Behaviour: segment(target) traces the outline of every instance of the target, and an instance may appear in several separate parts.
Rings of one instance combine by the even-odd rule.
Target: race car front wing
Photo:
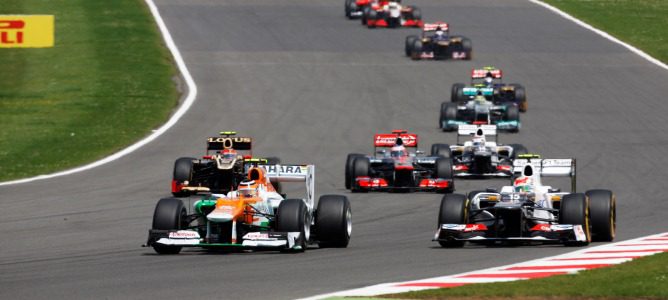
[[[587,237],[581,225],[561,224],[537,224],[530,229],[528,236],[505,237],[488,236],[489,229],[483,224],[441,224],[438,229],[432,241],[458,241],[481,242],[510,241],[523,241],[528,242],[551,243],[583,242],[587,241]]]
[[[145,246],[151,246],[155,244],[159,244],[167,246],[198,247],[229,247],[273,249],[297,249],[301,247],[297,242],[301,236],[301,232],[248,232],[238,241],[230,243],[210,243],[200,236],[198,232],[193,230],[152,230],[149,230],[148,240]]]

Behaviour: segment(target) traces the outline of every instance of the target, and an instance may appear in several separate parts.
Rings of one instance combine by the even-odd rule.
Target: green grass
[[[543,1],[560,9],[583,21],[620,39],[642,50],[652,56],[664,62],[668,62],[668,1],[664,0],[543,0]]]
[[[133,143],[164,123],[177,104],[179,95],[172,79],[176,72],[171,56],[163,44],[160,34],[146,5],[140,0],[93,1],[89,0],[23,0],[19,1],[4,1],[0,7],[0,14],[55,14],[55,47],[39,49],[0,49],[0,63],[3,67],[0,77],[0,168],[0,181],[48,173],[73,167],[102,158]]]
[[[521,299],[525,298],[570,299],[594,298],[613,299],[668,299],[668,253],[662,253],[614,266],[584,271],[580,272],[575,275],[561,275],[538,279],[499,283],[479,284],[472,284],[454,288],[438,289],[404,293],[391,295],[392,298],[411,299],[448,299],[462,297],[479,297],[485,299],[500,297]]]

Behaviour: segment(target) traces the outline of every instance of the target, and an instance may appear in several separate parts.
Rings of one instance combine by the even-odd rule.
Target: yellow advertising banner
[[[54,46],[54,15],[0,15],[0,48],[41,48]]]

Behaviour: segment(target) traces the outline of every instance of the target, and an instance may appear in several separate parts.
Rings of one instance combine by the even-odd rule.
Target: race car
[[[248,168],[245,179],[241,181],[236,189],[226,194],[211,194],[203,197],[186,208],[183,201],[177,198],[162,198],[157,204],[154,211],[152,227],[149,231],[148,242],[143,246],[152,247],[158,254],[177,254],[185,247],[203,247],[208,249],[219,248],[230,250],[278,250],[290,252],[302,252],[311,244],[316,244],[320,247],[347,247],[350,239],[352,227],[351,207],[347,197],[340,195],[324,195],[320,197],[316,209],[314,201],[314,165],[268,165],[258,164]],[[287,199],[273,187],[274,182],[305,182],[305,199]]]
[[[439,144],[433,144],[431,150],[431,155],[452,159],[453,163],[454,177],[510,177],[513,173],[512,161],[519,155],[528,154],[527,148],[519,144],[502,145],[498,144],[498,139],[496,125],[458,125],[457,145]],[[460,136],[472,136],[471,140],[460,144]],[[494,136],[494,141],[487,140],[486,136]]]
[[[451,102],[463,103],[472,99],[480,92],[489,100],[497,104],[511,104],[519,107],[520,112],[526,112],[528,107],[525,87],[517,83],[509,84],[502,83],[502,70],[491,66],[487,66],[481,69],[473,69],[471,75],[471,82],[469,86],[462,83],[457,83],[452,86],[451,97]]]
[[[450,194],[443,197],[440,207],[437,230],[433,240],[438,242],[442,247],[462,247],[466,242],[491,244],[498,243],[562,243],[566,245],[585,246],[591,241],[611,241],[615,238],[616,224],[616,196],[612,191],[602,189],[590,190],[584,193],[576,193],[575,159],[542,159],[534,155],[525,155],[514,161],[514,171],[518,171],[519,176],[512,179],[513,185],[502,187],[500,191],[493,189],[482,191],[472,191],[467,196],[460,194]],[[561,192],[558,188],[541,184],[541,176],[569,176],[571,180],[571,192]]]
[[[175,161],[171,186],[172,194],[177,197],[182,197],[201,192],[208,192],[225,193],[233,189],[245,177],[244,170],[246,161],[252,158],[252,137],[237,137],[234,131],[222,131],[219,136],[207,138],[206,145],[207,145],[206,154],[199,159],[188,157],[181,157]],[[279,159],[275,157],[267,158],[268,163],[273,164],[281,163]]]
[[[475,98],[463,104],[448,102],[442,102],[441,107],[439,121],[439,127],[444,131],[455,131],[459,125],[468,124],[478,125],[489,124],[496,125],[498,130],[504,130],[512,132],[518,132],[521,126],[520,119],[519,110],[517,106],[502,103],[498,104],[488,100],[479,92]]]
[[[418,136],[403,130],[395,130],[390,134],[375,134],[374,139],[374,155],[368,156],[361,154],[349,154],[346,161],[345,174],[345,187],[354,192],[381,191],[430,191],[444,193],[454,191],[454,185],[451,160],[441,157],[425,156],[422,151],[417,151],[418,143]]]
[[[345,0],[344,9],[346,17],[350,19],[362,17],[364,13],[364,10],[368,8],[373,4],[378,2],[378,0]]]
[[[413,6],[402,6],[399,1],[380,1],[376,3],[373,3],[363,10],[362,24],[367,26],[368,28],[385,27],[389,28],[406,27],[422,27],[423,23],[420,9]]]
[[[472,57],[472,43],[470,39],[462,36],[453,36],[449,35],[449,24],[444,22],[437,22],[435,23],[425,23],[422,28],[421,36],[413,35],[407,36],[405,40],[405,55],[415,60],[426,59],[432,59],[436,60],[447,59],[457,59],[470,60]]]

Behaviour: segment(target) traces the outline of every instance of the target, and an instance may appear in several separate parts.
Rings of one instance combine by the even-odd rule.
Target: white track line
[[[573,22],[580,26],[592,31],[598,35],[622,46],[645,59],[650,62],[668,71],[668,65],[662,62],[639,49],[618,39],[611,35],[588,24],[576,18],[569,14],[562,11],[557,8],[539,0],[528,0],[535,4],[540,5],[557,14],[568,20]]]
[[[188,92],[182,104],[167,122],[147,137],[124,149],[105,158],[83,166],[59,172],[22,179],[4,182],[0,182],[0,186],[18,184],[68,175],[84,171],[109,163],[133,152],[154,140],[176,124],[179,119],[185,114],[195,101],[197,94],[197,87],[185,63],[162,18],[153,0],[145,0],[162,34],[165,43],[172,54],[183,77],[186,83]]]
[[[593,269],[626,262],[634,258],[598,260],[593,260],[589,258],[606,257],[596,252],[625,250],[625,245],[635,245],[659,237],[664,238],[668,237],[668,232],[654,235],[584,249],[551,257],[546,257],[520,263],[452,275],[403,282],[385,283],[366,287],[303,298],[303,300],[312,300],[346,296],[373,296],[392,293],[397,293],[437,288],[458,286],[464,284],[513,281],[561,274],[571,274],[581,270]],[[631,247],[635,252],[617,253],[616,256],[627,256],[636,258],[651,255],[662,252],[668,252],[668,247],[658,247],[650,244],[643,247],[651,250],[643,252],[636,252],[644,246],[635,246]],[[448,249],[443,249],[446,256]],[[567,259],[578,259],[576,261]]]

